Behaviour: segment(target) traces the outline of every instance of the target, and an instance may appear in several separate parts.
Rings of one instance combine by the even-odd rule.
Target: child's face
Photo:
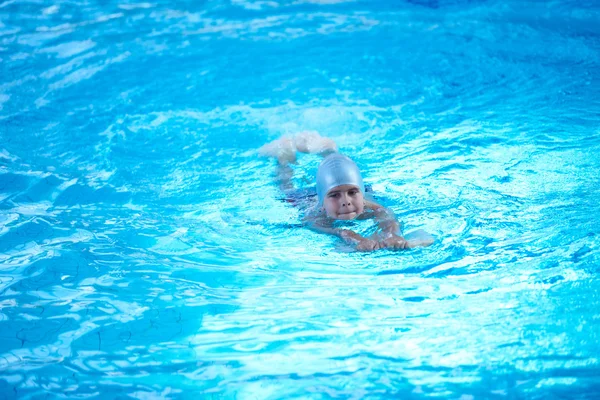
[[[341,185],[331,189],[324,198],[323,205],[328,217],[340,220],[352,220],[361,214],[364,210],[364,196],[356,185]]]

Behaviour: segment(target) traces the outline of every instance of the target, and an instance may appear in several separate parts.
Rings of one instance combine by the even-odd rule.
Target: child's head
[[[364,211],[364,186],[360,172],[356,164],[349,158],[338,153],[333,153],[324,158],[319,167],[317,173],[317,193],[320,206],[321,204],[330,218],[346,220],[354,219]]]

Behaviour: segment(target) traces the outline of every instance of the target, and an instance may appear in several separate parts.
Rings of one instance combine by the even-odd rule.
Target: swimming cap
[[[328,191],[335,187],[348,184],[357,186],[362,193],[365,193],[363,181],[359,170],[356,164],[349,158],[339,153],[332,153],[323,159],[318,168],[316,181],[317,195],[321,205]]]

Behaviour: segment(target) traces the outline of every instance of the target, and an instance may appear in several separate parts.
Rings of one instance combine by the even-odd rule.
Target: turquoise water
[[[594,1],[319,1],[89,2],[0,0],[0,398],[208,398],[271,399],[304,398],[592,399],[600,397],[600,180],[600,4]],[[300,212],[283,201],[272,179],[274,163],[257,155],[257,148],[271,140],[308,129],[333,138],[360,166],[366,181],[403,222],[405,231],[422,228],[437,237],[433,247],[409,251],[350,252],[335,239],[298,228]],[[295,169],[297,187],[311,186],[318,159],[303,155]]]

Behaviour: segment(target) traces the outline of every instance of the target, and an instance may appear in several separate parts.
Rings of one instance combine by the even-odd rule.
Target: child
[[[318,202],[309,206],[302,220],[308,227],[318,232],[337,236],[347,243],[355,246],[357,251],[371,251],[379,249],[404,249],[433,244],[433,237],[421,231],[420,237],[408,240],[400,235],[400,226],[391,210],[365,198],[365,189],[359,169],[351,159],[337,152],[337,147],[333,140],[321,137],[317,132],[302,132],[293,137],[283,137],[264,146],[258,151],[262,155],[277,158],[278,162],[277,178],[281,189],[288,194],[294,189],[291,181],[292,170],[289,164],[296,162],[296,151],[321,155],[323,159],[317,171],[316,186]],[[335,227],[335,220],[363,220],[374,219],[377,223],[377,231],[369,237],[364,237],[354,231]]]

